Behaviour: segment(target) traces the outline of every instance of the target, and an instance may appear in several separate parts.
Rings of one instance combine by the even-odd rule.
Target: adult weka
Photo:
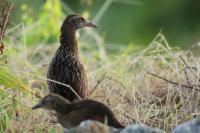
[[[77,30],[84,27],[92,27],[96,28],[97,26],[94,24],[86,20],[82,17],[80,15],[72,14],[65,19],[61,27],[60,44],[60,46],[56,52],[49,66],[48,72],[47,73],[47,77],[49,80],[47,81],[49,90],[52,92],[62,96],[70,101],[73,101],[78,99],[77,95],[70,89],[72,89],[82,98],[86,98],[88,94],[87,76],[83,65],[80,60],[79,50],[77,41],[76,36],[76,30]],[[69,87],[62,85],[63,84],[68,85]]]

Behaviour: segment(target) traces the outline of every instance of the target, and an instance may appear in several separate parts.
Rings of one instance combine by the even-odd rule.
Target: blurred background
[[[164,34],[171,46],[178,46],[185,50],[192,45],[200,37],[200,17],[199,13],[200,9],[200,0],[33,0],[17,0],[15,3],[15,8],[12,20],[14,26],[20,23],[24,23],[26,28],[26,36],[27,44],[38,44],[38,42],[44,41],[49,44],[51,43],[58,42],[59,36],[59,28],[65,16],[73,12],[80,14],[92,21],[96,22],[99,28],[95,32],[96,37],[100,36],[108,49],[112,51],[126,47],[138,49],[147,46],[160,30]],[[89,33],[88,39],[91,35]],[[86,31],[80,31],[81,33]]]

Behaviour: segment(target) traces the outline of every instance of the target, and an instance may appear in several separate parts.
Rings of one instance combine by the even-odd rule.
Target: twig
[[[76,95],[79,100],[81,100],[82,99],[71,86],[57,81],[55,80],[49,79],[45,77],[39,76],[35,74],[31,74],[30,72],[30,75],[34,76],[40,79],[49,81],[63,86],[67,87]],[[23,71],[19,71],[17,72],[24,73]],[[37,94],[36,95],[38,98]]]
[[[196,40],[198,41],[195,41],[193,45],[186,51],[186,55],[187,55],[191,54],[193,49],[198,46],[199,42],[200,44],[200,39]]]
[[[2,41],[3,38],[4,36],[5,31],[11,11],[13,7],[13,2],[9,8],[9,9],[5,16],[3,16],[5,18],[3,19],[3,25],[2,24],[3,28],[2,27],[1,36],[0,36],[0,41]],[[2,10],[3,10],[3,9]],[[2,11],[3,12],[3,11]]]
[[[192,70],[193,75],[197,78],[198,78],[198,77],[193,70],[192,67],[191,68],[185,60],[184,60],[182,56],[179,56],[183,63],[185,64],[186,68],[187,69]]]
[[[186,61],[184,60],[182,56],[179,56],[183,63],[185,64],[186,68],[184,72],[187,84],[190,86],[191,86],[189,78],[187,71],[188,68],[190,71],[190,68]]]
[[[0,28],[1,28],[0,35],[0,55],[4,53],[3,52],[4,46],[2,41],[4,36],[5,31],[8,21],[10,15],[13,7],[13,3],[12,3],[9,8],[7,13],[5,10],[6,10],[6,6],[7,6],[5,3],[5,7],[2,8],[2,16],[3,20],[2,24]]]
[[[200,91],[200,89],[194,88],[195,86],[200,87],[199,85],[195,85],[189,86],[177,83],[173,81],[171,81],[162,77],[150,72],[147,70],[147,74],[149,74],[163,80],[170,83],[175,85],[185,87],[183,88],[193,89],[199,91]]]
[[[46,78],[39,76],[35,75],[36,77],[42,79],[55,83],[69,88],[78,98],[80,101],[82,99],[71,86],[57,81]]]
[[[91,90],[89,93],[90,96],[93,92],[94,92],[104,79],[106,74],[105,72],[100,79],[99,79],[95,85]]]
[[[179,56],[182,61],[186,66],[187,68],[191,68],[190,67],[187,63],[183,58],[182,56]]]

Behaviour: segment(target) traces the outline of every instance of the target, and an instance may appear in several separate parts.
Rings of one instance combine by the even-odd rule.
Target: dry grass
[[[84,53],[84,51],[81,52],[87,67],[90,87],[90,98],[103,102],[110,106],[114,111],[119,120],[125,124],[145,124],[150,127],[155,127],[160,128],[168,132],[178,124],[198,116],[200,108],[199,104],[200,98],[200,58],[192,54],[192,50],[186,51],[182,51],[176,48],[171,48],[162,34],[159,33],[149,45],[148,47],[143,50],[131,54],[129,53],[124,53],[121,55],[109,56],[107,53],[107,60],[100,61],[102,60],[96,57],[92,54],[89,55]],[[53,52],[52,50],[54,46],[44,46],[40,49],[29,47],[20,47],[16,45],[6,45],[8,46],[2,58],[6,62],[1,65],[0,74],[5,68],[13,74],[14,74],[15,80],[9,80],[14,82],[14,85],[5,83],[1,86],[2,90],[6,90],[12,100],[12,96],[17,99],[17,102],[12,110],[11,116],[7,122],[6,131],[42,132],[50,132],[61,131],[62,129],[59,125],[54,123],[55,119],[51,114],[43,110],[33,111],[30,108],[37,100],[33,93],[44,96],[47,92],[46,87],[46,71]],[[198,44],[194,46],[196,50],[198,48]],[[20,80],[15,83],[16,79]],[[6,110],[7,106],[2,109]],[[7,112],[0,112],[5,114]],[[20,86],[17,86],[18,82]],[[95,53],[94,51],[90,53]],[[5,79],[0,79],[2,81]]]
[[[177,125],[185,121],[199,116],[199,110],[200,74],[199,65],[200,67],[200,58],[195,56],[189,51],[182,51],[170,48],[163,35],[159,34],[146,49],[135,54],[128,56],[115,57],[117,61],[102,68],[105,73],[104,78],[101,79],[91,97],[98,100],[103,101],[112,107],[120,120],[126,124],[136,123],[145,124],[151,127],[157,127],[163,129],[168,132]],[[91,77],[90,81],[95,79],[96,75],[97,74],[91,73]]]

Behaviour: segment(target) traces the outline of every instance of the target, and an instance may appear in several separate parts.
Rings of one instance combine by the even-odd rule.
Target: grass
[[[126,47],[117,45],[106,44],[101,36],[96,32],[86,28],[81,34],[79,40],[82,60],[86,66],[88,73],[90,94],[89,98],[91,98],[106,103],[115,113],[118,119],[124,124],[145,124],[150,127],[155,127],[160,128],[168,132],[177,125],[191,119],[199,116],[200,112],[199,98],[200,82],[200,58],[193,55],[193,50],[199,49],[198,43],[192,46],[189,50],[185,51],[175,48],[170,47],[165,37],[160,32],[147,47],[136,51],[132,45]],[[54,122],[55,118],[52,114],[42,110],[32,111],[31,107],[39,100],[38,96],[45,96],[48,92],[46,82],[46,73],[48,65],[55,50],[58,46],[58,43],[47,45],[48,38],[42,42],[40,36],[38,29],[44,32],[49,36],[49,26],[47,22],[39,19],[39,21],[27,26],[23,24],[19,24],[7,30],[4,43],[5,47],[4,54],[0,56],[0,132],[47,132],[52,133],[62,131],[62,128]],[[98,23],[114,0],[109,0],[104,3],[93,20]],[[66,12],[74,12],[67,5],[61,4]],[[36,45],[27,45],[30,41],[34,41],[40,39]],[[59,17],[62,12],[59,6],[59,13],[54,15]],[[45,30],[36,28],[36,26],[45,28]],[[45,11],[42,11],[43,16],[45,16]],[[48,9],[45,8],[47,13],[48,17]],[[56,30],[55,35],[59,32]],[[56,21],[53,22],[57,25]]]
[[[86,42],[87,39],[79,39],[81,50],[81,56],[87,68],[89,81],[90,94],[90,98],[103,102],[111,107],[121,122],[125,124],[145,124],[150,127],[155,127],[160,128],[168,132],[177,125],[198,116],[200,108],[199,103],[200,99],[199,95],[200,85],[200,58],[193,55],[192,50],[184,51],[177,48],[170,47],[164,36],[160,32],[152,41],[146,49],[136,51],[131,49],[121,48],[120,55],[114,54],[110,54],[106,49],[102,37],[97,46],[91,45],[95,42]],[[43,96],[48,93],[46,82],[46,71],[52,55],[58,45],[50,45],[40,44],[33,46],[26,46],[25,40],[20,38],[25,38],[25,33],[14,35],[7,35],[4,54],[0,58],[0,92],[0,132],[10,131],[13,132],[50,132],[50,133],[62,131],[62,128],[54,122],[55,118],[44,110],[32,111],[30,107],[38,101],[37,95]],[[9,30],[17,31],[20,26]],[[94,31],[85,31],[89,34]],[[87,34],[84,33],[84,38],[87,38]],[[195,44],[195,49],[199,47]]]

